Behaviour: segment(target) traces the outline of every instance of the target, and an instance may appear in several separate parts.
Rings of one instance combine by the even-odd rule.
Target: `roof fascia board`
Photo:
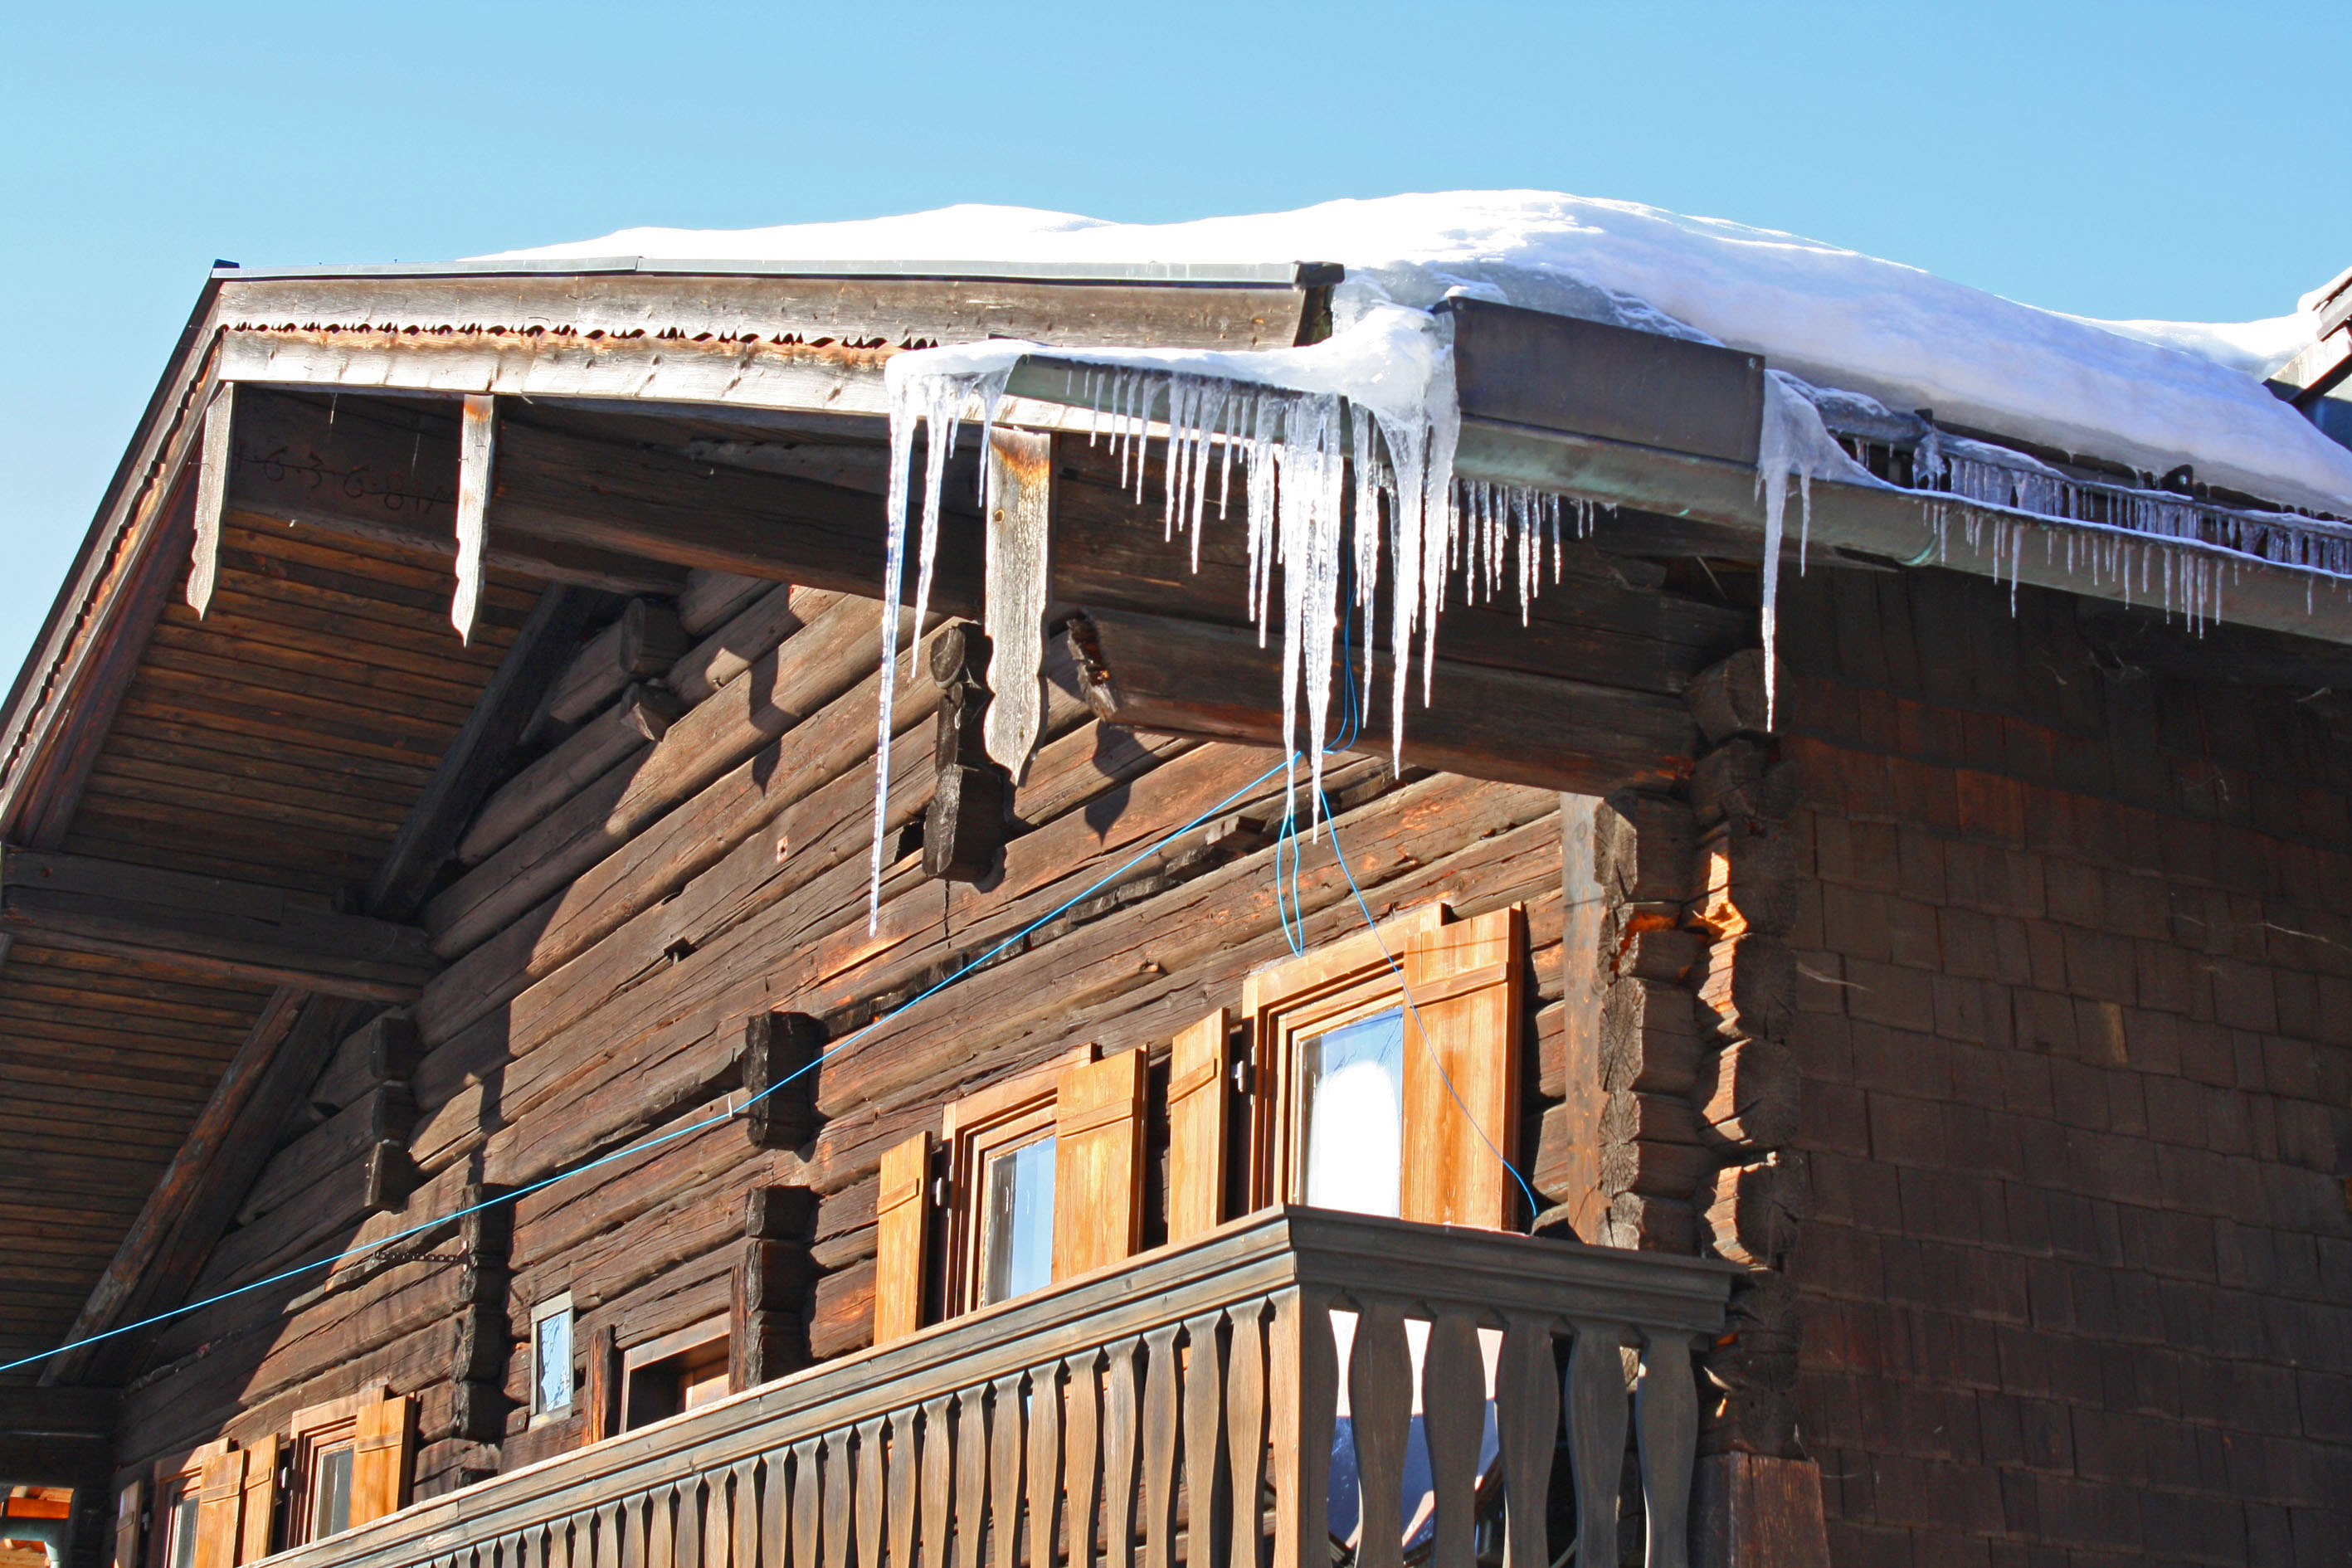
[[[786,260],[661,258],[620,255],[607,258],[520,258],[262,268],[218,268],[211,275],[217,281],[331,279],[399,279],[625,275],[953,281],[1024,281],[1085,283],[1129,283],[1165,286],[1305,288],[1338,283],[1345,273],[1338,264],[1315,262],[1255,263],[915,261],[885,258],[816,262]]]
[[[173,477],[167,469],[183,416],[203,380],[215,331],[220,283],[209,278],[203,286],[173,350],[100,503],[66,578],[9,692],[0,729],[0,826],[14,822],[26,783],[37,772],[34,731],[71,693],[52,690],[52,677],[63,674],[78,646],[88,646],[100,637],[130,585],[131,573],[124,573],[103,600],[93,604],[123,534],[139,518],[144,498]]]

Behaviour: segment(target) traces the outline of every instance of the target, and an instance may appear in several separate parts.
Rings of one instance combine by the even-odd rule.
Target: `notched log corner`
[[[816,1064],[828,1036],[824,1025],[814,1016],[794,1013],[755,1014],[745,1021],[739,1059],[742,1086],[749,1098],[743,1118],[751,1146],[770,1150],[791,1150],[804,1144],[816,1132]]]

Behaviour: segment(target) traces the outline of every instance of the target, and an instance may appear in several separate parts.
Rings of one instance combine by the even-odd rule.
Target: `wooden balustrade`
[[[1330,1568],[1335,1525],[1355,1524],[1355,1568],[1401,1568],[1409,1502],[1422,1505],[1411,1556],[1438,1568],[1551,1568],[1567,1543],[1550,1539],[1555,1466],[1564,1430],[1580,1564],[1615,1564],[1628,1425],[1636,1443],[1651,1568],[1683,1565],[1696,1430],[1692,1348],[1721,1326],[1729,1270],[1700,1261],[1313,1210],[1270,1210],[1190,1241],[478,1485],[275,1559],[281,1568]]]

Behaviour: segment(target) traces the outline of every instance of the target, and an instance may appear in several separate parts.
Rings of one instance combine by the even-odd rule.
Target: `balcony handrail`
[[[706,1480],[727,1509],[730,1474],[750,1505],[754,1473],[782,1480],[786,1450],[805,1451],[813,1466],[820,1441],[839,1457],[875,1444],[871,1470],[857,1480],[859,1568],[882,1568],[880,1545],[883,1453],[890,1451],[893,1526],[902,1465],[911,1466],[916,1432],[942,1431],[951,1405],[959,1435],[968,1407],[984,1423],[987,1391],[1044,1371],[1066,1399],[1081,1374],[1106,1408],[1152,1426],[1153,1452],[1120,1459],[1172,1510],[1174,1431],[1167,1410],[1136,1412],[1135,1402],[1189,1397],[1184,1421],[1249,1398],[1236,1372],[1233,1390],[1180,1396],[1172,1391],[1190,1368],[1215,1363],[1224,1333],[1248,1333],[1232,1363],[1255,1365],[1262,1426],[1275,1439],[1265,1487],[1282,1498],[1295,1540],[1319,1534],[1323,1470],[1296,1455],[1328,1454],[1338,1366],[1328,1326],[1330,1309],[1362,1312],[1349,1382],[1360,1411],[1392,1411],[1402,1422],[1404,1394],[1381,1384],[1402,1351],[1404,1317],[1503,1331],[1505,1363],[1518,1360],[1528,1387],[1548,1383],[1556,1402],[1562,1388],[1545,1348],[1539,1373],[1524,1372],[1557,1332],[1607,1354],[1571,1359],[1567,1386],[1570,1439],[1580,1415],[1603,1421],[1584,1440],[1605,1439],[1613,1399],[1615,1447],[1608,1460],[1610,1558],[1614,1561],[1614,1486],[1624,1447],[1626,1393],[1618,1349],[1646,1346],[1644,1469],[1655,1447],[1664,1470],[1651,1507],[1679,1519],[1686,1503],[1696,1415],[1687,1349],[1696,1336],[1719,1332],[1733,1269],[1724,1263],[1299,1207],[1264,1209],[1192,1239],[940,1324],[899,1342],[833,1360],[677,1416],[409,1507],[368,1525],[274,1555],[271,1568],[851,1568],[843,1552],[792,1552],[789,1561],[748,1562],[761,1526],[711,1526],[719,1561],[697,1549],[697,1562],[679,1563],[667,1536],[648,1560],[648,1534],[665,1527],[635,1517],[635,1552],[611,1541],[592,1553],[583,1536],[579,1555],[547,1546],[546,1529],[611,1514],[626,1493],[635,1506],[659,1493],[672,1510],[680,1482],[696,1510]],[[927,1519],[921,1568],[983,1568],[975,1545],[950,1560],[942,1524],[971,1528],[973,1517]],[[1552,1568],[1528,1548],[1527,1510],[1519,1509],[1506,1568]],[[845,1469],[834,1470],[842,1522],[820,1527],[846,1545],[851,1500]],[[1276,1530],[1276,1568],[1326,1568],[1325,1558],[1283,1548]],[[1529,1466],[1539,1439],[1547,1479],[1558,1406],[1540,1439],[1518,1433]],[[1198,1337],[1206,1324],[1208,1359],[1175,1346],[1181,1328]],[[1014,1424],[1050,1425],[1031,1416],[1035,1402],[1019,1394]],[[1370,1568],[1396,1554],[1374,1540],[1361,1563]],[[1681,1562],[1679,1547],[1653,1547],[1658,1568]],[[984,1568],[1016,1568],[1009,1549],[992,1553]],[[1097,1371],[1109,1347],[1130,1352],[1124,1373],[1116,1356]],[[1496,1391],[1507,1428],[1519,1404]],[[1156,1568],[1173,1563],[1172,1554],[1155,1549],[1144,1556]],[[765,1524],[784,1528],[781,1503],[771,1503]],[[1187,1568],[1213,1568],[1210,1557],[1188,1551]],[[1589,1481],[1580,1473],[1580,1492],[1600,1486],[1599,1460]],[[1503,1464],[1508,1468],[1514,1432],[1505,1431]],[[878,1441],[887,1420],[898,1449]],[[724,1543],[741,1540],[730,1563]],[[1249,1568],[1218,1559],[1213,1568]],[[1113,1435],[1131,1447],[1136,1432]]]

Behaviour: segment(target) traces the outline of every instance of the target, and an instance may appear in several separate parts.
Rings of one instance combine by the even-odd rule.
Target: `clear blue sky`
[[[2093,315],[2226,320],[2276,314],[2352,261],[2341,108],[2352,0],[2217,3],[1540,4],[818,5],[401,0],[388,5],[14,1],[0,17],[0,262],[13,310],[0,342],[0,674],[20,662],[214,257],[256,265],[437,258],[593,236],[634,224],[736,226],[892,214],[966,200],[1024,204],[1149,222],[1435,188],[1527,186],[1628,199],[1795,231],[1916,265],[2026,301]]]

